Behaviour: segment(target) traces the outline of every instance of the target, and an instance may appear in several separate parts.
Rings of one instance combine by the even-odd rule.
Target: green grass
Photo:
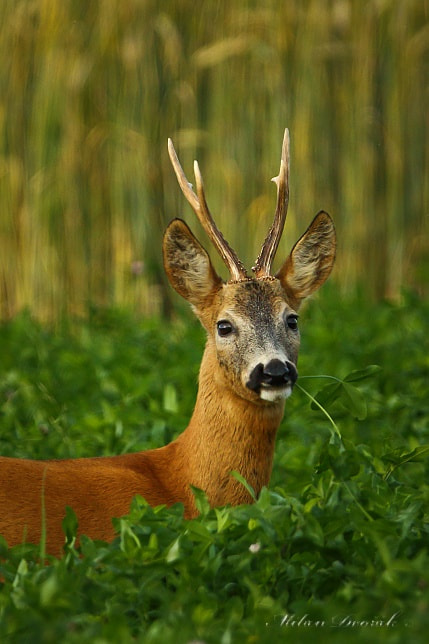
[[[196,639],[209,643],[295,641],[336,641],[425,642],[429,625],[429,460],[429,401],[427,395],[429,365],[427,335],[428,304],[407,293],[400,304],[369,305],[363,295],[341,300],[335,290],[326,287],[323,294],[306,308],[301,317],[300,386],[320,402],[342,435],[341,441],[325,413],[298,387],[289,401],[278,437],[272,481],[255,505],[209,510],[200,495],[201,517],[185,522],[180,507],[155,510],[136,500],[128,517],[117,520],[118,538],[111,545],[83,539],[80,557],[73,546],[74,520],[70,513],[64,524],[67,541],[63,558],[40,563],[40,547],[21,546],[9,549],[0,541],[0,572],[5,580],[0,590],[0,638],[2,642],[147,642],[184,644]],[[138,322],[126,313],[93,311],[88,322],[77,321],[50,331],[25,313],[0,327],[1,362],[0,369],[0,454],[39,458],[113,454],[162,445],[186,426],[195,398],[197,374],[204,338],[197,322],[185,314],[172,324],[161,320]]]

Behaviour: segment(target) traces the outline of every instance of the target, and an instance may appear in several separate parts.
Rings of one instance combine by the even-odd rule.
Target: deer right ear
[[[218,290],[222,282],[221,278],[217,275],[212,265],[208,254],[195,237],[185,222],[180,219],[174,219],[167,228],[164,235],[163,246],[164,267],[170,283],[174,289],[197,309],[204,304],[205,300]]]
[[[320,287],[330,275],[335,260],[336,246],[336,237],[334,225],[330,216],[325,211],[320,211],[313,220],[309,227],[295,245],[285,262],[276,276],[281,282],[293,307],[297,310],[303,300]]]

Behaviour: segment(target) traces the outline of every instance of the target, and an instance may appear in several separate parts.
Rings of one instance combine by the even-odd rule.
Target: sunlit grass
[[[340,242],[335,280],[345,290],[363,282],[368,294],[396,296],[404,283],[423,291],[428,264],[429,134],[427,123],[427,84],[429,60],[429,6],[426,0],[381,3],[375,0],[224,2],[188,2],[130,0],[126,3],[78,0],[3,0],[0,9],[0,203],[0,313],[8,317],[27,305],[41,318],[55,318],[64,313],[87,313],[89,303],[126,305],[148,314],[169,304],[161,263],[161,239],[165,225],[173,216],[185,216],[199,235],[204,238],[176,184],[166,153],[167,136],[173,137],[189,176],[194,156],[199,158],[210,206],[222,230],[250,267],[273,214],[276,192],[269,179],[277,173],[283,128],[289,126],[292,142],[290,211],[287,234],[279,252],[285,254],[319,209],[324,208],[335,218]]]

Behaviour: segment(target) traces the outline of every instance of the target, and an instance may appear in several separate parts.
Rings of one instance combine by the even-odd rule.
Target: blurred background
[[[249,268],[253,263],[274,214],[276,191],[270,180],[278,171],[284,127],[291,132],[291,194],[288,221],[276,261],[282,260],[318,210],[326,209],[335,219],[339,240],[338,260],[332,280],[341,295],[359,288],[371,299],[398,298],[403,287],[428,295],[429,255],[429,0],[200,0],[60,0],[1,0],[0,13],[0,317],[8,318],[27,306],[41,320],[55,320],[66,314],[85,316],[91,307],[117,306],[129,308],[145,316],[170,312],[172,295],[162,269],[161,238],[166,225],[173,217],[183,216],[206,247],[206,240],[177,184],[167,154],[167,137],[172,137],[188,178],[192,180],[192,160],[197,157],[203,174],[209,206],[220,228]]]

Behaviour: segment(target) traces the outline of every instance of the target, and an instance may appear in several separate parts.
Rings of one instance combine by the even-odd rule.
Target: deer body
[[[184,503],[186,517],[191,518],[197,514],[190,485],[204,489],[212,506],[250,502],[251,498],[245,488],[230,474],[231,470],[238,470],[258,493],[270,480],[276,431],[283,415],[284,402],[260,407],[251,405],[210,381],[207,388],[202,377],[194,413],[187,428],[175,441],[161,448],[119,456],[40,461],[0,457],[1,484],[0,489],[0,531],[11,545],[23,542],[38,543],[41,537],[42,523],[42,498],[45,506],[47,552],[59,555],[64,541],[62,526],[66,505],[75,510],[79,524],[79,532],[100,540],[110,541],[115,536],[111,518],[127,514],[133,497],[138,494],[145,498],[150,505]],[[202,374],[211,373],[210,363],[214,360],[206,350],[202,363]]]
[[[183,503],[187,518],[197,514],[191,485],[204,490],[212,506],[252,502],[249,493],[230,473],[237,470],[258,494],[270,478],[277,430],[283,416],[285,402],[297,377],[296,367],[299,343],[296,312],[302,300],[321,285],[331,272],[335,253],[335,233],[330,216],[321,211],[294,247],[276,276],[270,276],[271,262],[283,230],[288,198],[288,137],[286,132],[282,151],[276,216],[256,264],[253,277],[249,277],[240,261],[216,228],[207,207],[200,174],[196,164],[197,196],[192,190],[184,175],[171,144],[170,156],[182,190],[229,268],[232,280],[225,282],[217,275],[206,252],[182,220],[173,220],[165,232],[163,248],[165,269],[172,286],[188,301],[207,332],[207,341],[200,369],[198,396],[189,425],[176,440],[161,448],[122,456],[40,461],[0,457],[0,531],[11,546],[24,541],[36,543],[40,540],[44,507],[47,552],[60,554],[64,539],[61,524],[67,506],[73,507],[79,522],[79,532],[94,539],[109,540],[115,537],[111,518],[127,514],[134,495],[139,494],[151,505]]]

